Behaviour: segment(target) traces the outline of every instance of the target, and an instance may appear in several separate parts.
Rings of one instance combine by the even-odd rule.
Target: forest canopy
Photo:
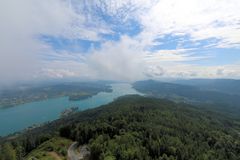
[[[53,135],[62,137],[79,142],[80,145],[87,144],[91,151],[91,159],[111,159],[128,160],[135,159],[190,160],[206,160],[214,159],[223,160],[230,159],[235,160],[239,158],[240,154],[240,122],[236,120],[227,118],[219,114],[202,110],[199,108],[183,103],[176,103],[166,100],[136,96],[135,95],[122,97],[107,105],[98,108],[80,112],[71,117],[65,119],[61,119],[41,128],[21,136],[2,145],[1,154],[1,159],[21,159],[21,156],[25,157],[44,142],[50,139]],[[14,155],[14,157],[6,158],[10,155]],[[51,130],[54,132],[49,132]]]

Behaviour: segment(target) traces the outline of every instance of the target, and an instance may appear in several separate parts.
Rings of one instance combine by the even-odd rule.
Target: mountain
[[[146,94],[150,96],[165,98],[172,100],[176,102],[186,102],[192,104],[199,104],[210,105],[215,108],[214,109],[227,111],[238,116],[240,115],[240,95],[226,93],[214,90],[204,89],[197,86],[199,85],[187,85],[163,82],[151,80],[147,80],[145,81],[139,81],[134,83],[133,86],[135,89]]]
[[[157,159],[166,160],[187,160],[191,159],[198,160],[209,159],[227,160],[237,160],[240,156],[240,121],[220,114],[204,110],[200,107],[193,106],[183,103],[177,103],[167,100],[133,95],[121,97],[109,104],[93,109],[79,112],[72,116],[57,120],[46,125],[29,131],[14,137],[3,138],[1,142],[0,157],[1,160],[13,159],[30,158],[41,159],[54,158],[49,156],[54,155],[63,159],[67,156],[66,146],[75,141],[82,145],[87,145],[90,151],[91,155],[90,159],[99,160],[97,159],[118,160],[131,160],[135,159],[142,160],[153,160]]]
[[[185,85],[189,85],[198,87],[202,89],[216,91],[232,94],[236,94],[240,95],[240,80],[228,79],[191,79],[189,80],[181,80],[173,81],[173,83],[181,84]]]

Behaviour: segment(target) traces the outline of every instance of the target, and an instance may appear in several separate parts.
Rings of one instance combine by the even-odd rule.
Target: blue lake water
[[[39,124],[57,119],[62,111],[67,108],[73,107],[77,107],[81,110],[98,107],[99,106],[113,101],[117,97],[129,94],[142,94],[133,89],[130,84],[122,83],[120,84],[112,84],[113,92],[109,93],[101,92],[94,96],[90,98],[78,101],[69,101],[67,97],[63,97],[34,102],[23,104],[13,107],[4,109],[0,109],[0,136],[4,136],[24,129],[35,124]]]

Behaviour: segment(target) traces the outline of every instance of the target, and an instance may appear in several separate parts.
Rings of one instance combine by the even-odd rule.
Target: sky
[[[42,0],[38,1],[32,0],[0,0],[0,84],[4,85],[20,81],[29,81],[59,79],[102,80],[112,80],[133,81],[145,79],[190,78],[229,78],[240,79],[240,0],[120,0]]]

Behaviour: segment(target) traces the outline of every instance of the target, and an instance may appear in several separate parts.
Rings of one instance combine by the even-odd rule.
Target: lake
[[[77,107],[81,110],[85,110],[90,108],[94,108],[108,103],[113,101],[117,97],[129,94],[142,94],[133,89],[131,85],[126,83],[119,83],[117,84],[112,84],[112,92],[106,93],[108,92],[101,92],[94,96],[90,98],[82,100],[76,101],[69,101],[67,97],[63,97],[34,102],[18,105],[10,108],[0,109],[0,136],[5,136],[12,133],[23,130],[24,129],[35,124],[41,124],[45,122],[54,120],[59,118],[61,112],[67,108],[73,107]]]

